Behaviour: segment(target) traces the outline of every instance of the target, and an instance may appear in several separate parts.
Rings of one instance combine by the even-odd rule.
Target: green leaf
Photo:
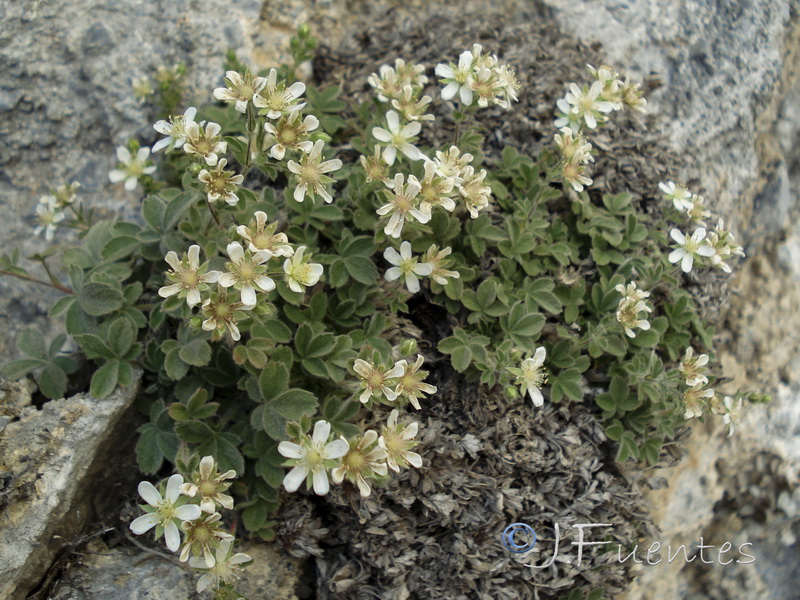
[[[104,398],[111,394],[117,385],[119,370],[119,361],[112,361],[99,368],[93,375],[90,386],[90,392],[92,396],[98,399]]]
[[[127,257],[137,249],[141,242],[136,237],[120,236],[110,240],[103,249],[101,256],[104,260],[112,262]]]
[[[622,434],[622,436],[619,442],[620,446],[617,455],[617,462],[623,462],[631,457],[639,459],[639,450],[631,432],[627,431]]]
[[[130,322],[125,318],[117,318],[109,329],[108,334],[109,345],[117,357],[123,357],[128,351],[134,343],[134,329]]]
[[[101,316],[115,311],[122,307],[124,303],[124,298],[121,291],[107,284],[91,282],[83,286],[78,295],[78,301],[82,309],[88,314],[92,316]]]
[[[180,347],[178,355],[181,360],[189,365],[201,367],[208,365],[211,360],[212,352],[211,346],[204,340],[200,339],[196,339]]]
[[[43,395],[50,399],[55,399],[63,397],[66,391],[67,385],[67,377],[63,370],[57,365],[53,363],[49,363],[44,368],[39,376],[38,380],[39,388]]]
[[[72,336],[89,359],[105,358],[112,359],[118,356],[111,350],[99,336],[92,334],[82,334]]]
[[[299,389],[290,389],[281,394],[269,403],[269,407],[285,418],[292,420],[299,420],[304,415],[311,415],[316,411],[317,403],[317,398],[311,393],[307,391]]]
[[[196,419],[191,421],[183,421],[175,423],[175,432],[182,441],[189,443],[205,443],[211,440],[215,437],[215,432],[206,424]]]
[[[20,359],[22,360],[13,361],[3,366],[0,370],[5,376],[12,380],[20,379],[33,370],[48,363],[40,359]]]
[[[289,378],[289,372],[287,368],[283,363],[273,362],[263,369],[259,377],[259,388],[265,401],[269,401],[277,397],[281,394],[288,388]]]
[[[358,256],[354,256],[346,259],[344,263],[347,271],[351,277],[360,283],[371,285],[376,283],[378,279],[378,270],[374,263],[368,258]]]
[[[454,369],[459,373],[463,372],[468,368],[472,361],[472,353],[469,347],[461,346],[451,353],[451,362]]]
[[[155,426],[150,424],[146,424],[136,445],[136,453],[139,466],[143,473],[148,474],[153,474],[160,470],[164,457],[159,447],[158,439],[159,433]]]
[[[19,336],[17,340],[17,347],[25,354],[32,358],[47,360],[49,357],[45,341],[43,335],[37,330],[33,328],[26,328]]]
[[[241,514],[242,522],[247,530],[250,532],[254,532],[259,530],[264,526],[267,521],[267,508],[265,503],[261,501],[257,501],[255,504],[244,509]]]
[[[168,376],[174,380],[179,380],[186,376],[190,366],[180,358],[180,348],[177,347],[165,354],[164,367]]]

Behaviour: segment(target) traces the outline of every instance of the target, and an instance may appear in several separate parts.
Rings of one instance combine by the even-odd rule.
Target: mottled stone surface
[[[86,394],[46,403],[41,410],[28,406],[19,411],[0,433],[0,566],[0,597],[15,600],[21,599],[38,585],[57,553],[95,518],[99,507],[113,496],[110,486],[121,478],[120,469],[130,469],[128,462],[120,464],[118,454],[109,462],[110,449],[122,450],[133,441],[131,428],[123,421],[138,391],[138,373],[134,384],[117,390],[107,398],[99,401]]]

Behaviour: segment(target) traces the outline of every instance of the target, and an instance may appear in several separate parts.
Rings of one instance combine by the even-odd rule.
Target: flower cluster
[[[732,272],[731,267],[725,262],[734,256],[744,257],[744,251],[735,241],[733,234],[725,228],[723,220],[719,219],[715,228],[709,233],[705,226],[705,219],[712,215],[704,208],[704,197],[692,193],[684,186],[669,181],[658,183],[663,195],[664,200],[671,201],[676,210],[686,214],[690,220],[699,226],[690,237],[676,228],[669,233],[676,245],[669,257],[671,263],[681,263],[681,269],[685,272],[690,272],[696,260],[707,259],[709,264],[728,273]]]
[[[222,529],[222,516],[216,508],[233,509],[233,499],[225,493],[236,473],[231,470],[220,474],[212,456],[206,456],[200,461],[189,482],[185,482],[182,474],[174,474],[167,480],[166,487],[161,491],[148,481],[139,483],[138,490],[146,504],[140,507],[147,513],[131,521],[130,528],[135,535],[140,535],[154,528],[156,539],[164,537],[168,550],[179,554],[179,559],[202,573],[197,585],[197,592],[230,584],[237,578],[240,565],[252,560],[247,554],[233,553],[234,536]]]
[[[484,108],[494,104],[505,109],[510,108],[512,101],[518,101],[517,95],[520,87],[513,69],[506,65],[500,64],[497,56],[483,53],[482,45],[474,44],[472,49],[465,51],[459,56],[458,63],[438,64],[434,71],[441,79],[441,83],[445,86],[441,93],[442,99],[448,100],[457,96],[464,107],[478,106]]]
[[[396,111],[407,121],[427,121],[434,120],[434,115],[424,114],[432,100],[430,96],[422,96],[422,90],[428,80],[424,73],[425,69],[423,65],[407,64],[403,60],[398,58],[395,62],[395,66],[382,65],[377,74],[373,73],[368,79],[368,84],[375,89],[377,99],[381,102],[389,102]]]
[[[584,187],[592,184],[592,179],[585,175],[588,163],[594,161],[591,152],[593,147],[586,140],[580,132],[575,133],[568,127],[563,127],[559,134],[555,134],[554,139],[561,153],[560,171],[563,182],[571,185],[574,190],[578,192],[583,191]]]
[[[284,464],[292,469],[284,476],[283,485],[289,493],[297,491],[303,482],[318,495],[326,495],[330,488],[329,474],[334,483],[338,484],[346,480],[357,486],[362,497],[369,497],[371,490],[368,480],[373,479],[380,480],[386,477],[389,469],[395,472],[410,465],[416,468],[422,467],[422,458],[411,449],[418,443],[414,440],[418,432],[418,424],[414,422],[404,425],[398,425],[399,410],[393,409],[380,435],[375,431],[369,430],[348,440],[342,436],[332,440],[330,423],[321,419],[316,422],[311,437],[303,433],[296,442],[282,441],[278,446],[279,453],[288,459]]]
[[[652,312],[652,308],[647,305],[645,301],[651,294],[642,290],[638,289],[635,282],[631,282],[626,285],[618,284],[615,288],[622,296],[617,309],[616,316],[618,322],[622,325],[627,336],[631,338],[635,337],[634,327],[644,330],[650,330],[650,322],[645,318],[646,314]]]
[[[451,248],[446,248],[440,251],[436,245],[430,246],[423,257],[424,261],[420,262],[419,257],[413,255],[410,242],[404,240],[400,245],[400,253],[392,247],[385,248],[384,257],[393,266],[387,270],[384,276],[387,281],[394,281],[402,277],[409,292],[416,293],[420,291],[419,277],[430,277],[439,284],[447,285],[447,278],[459,279],[460,273],[446,269],[447,256],[451,253]]]
[[[269,293],[276,289],[275,275],[281,275],[289,288],[296,293],[305,293],[305,288],[313,286],[320,280],[324,268],[319,264],[311,262],[305,246],[292,247],[284,233],[276,233],[277,223],[267,223],[267,215],[262,211],[256,211],[250,226],[240,225],[235,229],[246,245],[238,241],[229,242],[225,250],[229,259],[225,264],[225,271],[208,270],[208,262],[200,263],[200,247],[192,244],[185,257],[179,260],[176,252],[170,251],[165,258],[172,268],[166,275],[171,284],[161,287],[158,292],[161,297],[166,298],[176,295],[181,299],[185,298],[190,309],[200,304],[203,330],[212,332],[212,339],[219,339],[227,329],[234,342],[241,338],[238,322],[259,304],[258,296]],[[270,260],[284,258],[282,267],[271,268]],[[230,294],[238,291],[238,300]],[[216,290],[211,286],[216,283]]]
[[[424,362],[423,355],[417,355],[415,362],[410,365],[408,360],[403,359],[395,362],[394,366],[387,369],[386,365],[376,365],[361,359],[356,359],[353,369],[360,379],[359,386],[359,400],[365,404],[372,400],[393,403],[398,400],[408,402],[418,411],[421,407],[418,400],[426,394],[432,394],[438,391],[436,387],[425,382],[428,372],[420,369]]]

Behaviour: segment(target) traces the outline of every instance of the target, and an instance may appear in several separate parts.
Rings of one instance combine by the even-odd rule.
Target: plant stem
[[[0,275],[8,275],[23,280],[41,284],[58,290],[66,294],[75,294],[74,290],[66,287],[54,281],[53,282],[49,282],[32,277],[5,270],[0,270]]]

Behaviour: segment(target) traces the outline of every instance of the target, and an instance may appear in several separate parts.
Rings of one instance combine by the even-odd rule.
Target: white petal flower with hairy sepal
[[[217,589],[221,583],[231,584],[239,577],[237,573],[242,568],[239,566],[252,560],[249,555],[242,553],[232,554],[233,540],[222,540],[215,553],[215,563],[212,568],[208,568],[205,559],[191,557],[188,563],[190,567],[204,572],[197,582],[197,592],[201,593],[208,589]]]
[[[415,293],[419,292],[420,288],[418,277],[430,276],[433,271],[433,266],[427,263],[418,263],[418,257],[412,256],[411,245],[407,240],[401,243],[399,254],[393,247],[387,248],[384,252],[384,258],[394,266],[387,270],[384,277],[388,281],[393,281],[398,279],[402,276],[404,277],[406,286],[410,293]]]
[[[342,457],[341,465],[331,470],[331,477],[335,484],[340,484],[346,479],[357,486],[362,498],[366,498],[372,493],[367,479],[376,475],[384,477],[389,473],[386,463],[387,454],[385,450],[378,442],[378,433],[372,430],[368,430],[359,438],[353,438],[349,444],[349,452]]]
[[[310,133],[319,127],[319,121],[314,115],[308,115],[301,121],[299,111],[295,111],[284,117],[275,125],[268,122],[264,124],[264,129],[273,139],[274,143],[270,149],[270,155],[277,160],[283,160],[287,151],[291,149],[309,153],[313,150],[314,144],[309,138]]]
[[[472,52],[468,50],[461,54],[457,65],[452,63],[448,65],[442,64],[437,65],[435,69],[435,74],[441,78],[441,83],[446,84],[441,93],[442,100],[450,100],[458,94],[461,103],[465,106],[470,106],[473,102],[473,92],[470,85],[470,81],[474,73],[473,62],[474,57]],[[480,52],[480,46],[477,46]]]
[[[649,330],[651,326],[648,320],[643,318],[647,313],[652,312],[652,308],[647,305],[645,301],[651,293],[638,289],[635,282],[630,282],[627,286],[619,283],[615,288],[622,296],[618,306],[616,316],[617,320],[623,327],[625,333],[629,338],[634,338],[636,334],[633,328],[638,328],[642,330]]]
[[[672,181],[658,183],[659,189],[663,192],[665,200],[671,201],[676,209],[682,212],[690,211],[693,206],[692,194],[686,187],[676,184]]]
[[[238,326],[238,320],[246,316],[245,312],[253,309],[255,305],[247,305],[241,302],[233,302],[228,299],[227,290],[223,287],[219,286],[216,293],[212,293],[211,297],[205,300],[201,306],[202,322],[201,328],[205,331],[212,332],[212,341],[219,340],[227,329],[233,341],[240,341],[241,335]]]
[[[232,497],[224,493],[230,486],[232,482],[228,481],[236,477],[235,471],[231,470],[221,474],[219,473],[213,456],[206,456],[201,459],[198,471],[194,474],[192,483],[184,483],[181,487],[181,493],[192,498],[199,497],[202,511],[211,514],[215,512],[218,505],[228,510],[232,510],[234,505]]]
[[[431,217],[430,212],[425,212],[418,207],[419,201],[417,197],[422,188],[421,184],[413,175],[409,176],[408,183],[404,185],[404,176],[398,172],[393,179],[384,183],[392,192],[383,192],[389,201],[375,211],[378,215],[383,216],[392,213],[384,229],[385,234],[395,238],[400,237],[407,216],[412,217],[422,224],[427,223]]]
[[[444,177],[453,179],[456,185],[460,185],[463,180],[462,176],[465,170],[473,160],[473,156],[468,153],[461,154],[459,148],[453,145],[446,152],[437,151],[435,155],[434,162],[436,163],[438,172]]]
[[[686,273],[690,272],[696,257],[712,257],[715,253],[714,248],[709,245],[706,240],[706,230],[703,228],[698,228],[691,237],[687,237],[677,229],[672,229],[670,235],[678,246],[668,257],[669,262],[674,263],[680,262],[682,271]]]
[[[290,112],[301,110],[307,104],[298,102],[299,98],[304,94],[306,87],[303,82],[295,82],[287,88],[285,81],[277,82],[277,73],[276,69],[271,69],[268,75],[265,87],[253,97],[253,104],[260,109],[260,114],[265,115],[270,119],[277,119]]]
[[[294,254],[294,250],[288,242],[288,239],[285,233],[275,233],[278,223],[276,222],[267,225],[267,214],[262,211],[256,211],[254,214],[254,221],[250,223],[250,227],[242,225],[238,226],[236,231],[244,240],[248,242],[248,249],[252,252],[267,251],[274,257],[290,257]]]
[[[266,275],[266,268],[264,264],[272,257],[271,253],[264,251],[252,253],[248,250],[244,250],[239,242],[233,242],[227,245],[227,253],[231,260],[226,264],[227,272],[220,275],[218,281],[219,285],[225,288],[235,287],[240,290],[242,303],[247,306],[256,306],[256,287],[265,292],[269,292],[275,289],[276,285],[274,281]]]
[[[180,533],[177,523],[181,521],[192,521],[201,517],[202,512],[199,506],[192,504],[178,504],[180,496],[180,489],[184,479],[179,473],[171,476],[168,480],[164,497],[159,492],[150,482],[141,482],[138,487],[139,494],[148,505],[145,509],[148,513],[137,518],[130,525],[131,531],[138,536],[155,527],[157,536],[163,531],[167,548],[173,552],[177,552],[180,546]]]
[[[743,398],[739,398],[736,400],[729,396],[725,396],[722,405],[723,417],[723,421],[728,430],[728,437],[731,437],[739,424],[744,414]]]
[[[378,443],[383,448],[387,455],[386,460],[388,468],[395,472],[398,472],[409,465],[418,468],[422,467],[422,459],[419,454],[410,450],[418,443],[414,439],[418,432],[418,425],[415,421],[405,425],[397,425],[399,413],[397,409],[392,409],[386,424],[382,429],[382,433]]]
[[[471,218],[477,219],[480,211],[488,207],[491,199],[491,188],[483,182],[487,176],[487,172],[484,168],[477,174],[472,166],[466,166],[462,173],[462,182],[459,188],[459,192],[464,198],[466,207],[469,212]]]
[[[679,370],[687,386],[692,387],[699,385],[704,385],[708,383],[708,378],[704,375],[705,367],[709,363],[709,358],[707,354],[701,354],[695,357],[693,347],[688,347],[682,360],[679,366]]]
[[[348,452],[349,446],[347,442],[341,439],[329,441],[331,426],[327,421],[319,420],[315,424],[311,438],[305,434],[298,444],[286,441],[280,442],[278,446],[279,453],[288,459],[287,466],[293,466],[292,470],[284,477],[283,484],[287,492],[295,492],[305,480],[308,489],[312,488],[317,495],[325,495],[329,490],[328,469],[337,466],[338,460]]]
[[[149,175],[155,172],[156,167],[152,165],[148,165],[150,152],[150,148],[145,147],[138,150],[135,156],[131,155],[130,151],[124,147],[117,147],[117,157],[120,163],[117,169],[112,170],[109,174],[109,179],[113,184],[125,180],[124,187],[127,191],[132,191],[136,188],[139,178],[144,175]]]
[[[367,403],[374,396],[378,397],[382,395],[389,401],[394,401],[397,397],[397,393],[391,388],[397,385],[398,381],[392,381],[402,376],[404,369],[402,365],[398,363],[388,370],[384,370],[375,366],[362,359],[356,359],[354,364],[353,369],[360,378],[360,384],[363,390],[359,397],[361,403]]]
[[[254,95],[262,91],[267,84],[267,80],[262,77],[257,77],[248,71],[243,76],[235,71],[227,71],[225,79],[226,88],[216,88],[213,93],[215,98],[222,101],[235,104],[235,110],[241,113],[245,113],[249,102],[253,99]]]
[[[386,146],[383,152],[383,157],[388,166],[394,165],[398,150],[410,160],[415,161],[425,157],[413,144],[421,129],[420,121],[412,121],[401,128],[398,114],[393,110],[386,112],[386,117],[388,130],[380,127],[373,127],[372,134],[374,138]]]
[[[300,246],[296,251],[291,258],[287,258],[284,263],[284,271],[286,275],[286,281],[290,289],[297,293],[305,293],[305,288],[314,286],[320,279],[324,270],[322,264],[312,263],[308,262],[309,258],[303,256],[307,246]]]
[[[220,199],[224,199],[226,203],[232,206],[239,202],[239,198],[236,193],[244,178],[241,174],[236,174],[232,171],[225,171],[224,169],[227,164],[227,159],[221,158],[214,169],[210,171],[206,169],[201,170],[197,178],[205,185],[205,189],[207,196],[209,202],[215,202]]]
[[[331,195],[326,189],[326,185],[334,182],[334,179],[324,174],[340,169],[343,163],[338,158],[322,162],[322,151],[324,144],[323,140],[318,140],[314,144],[310,153],[301,157],[300,163],[291,160],[287,164],[288,169],[296,175],[298,184],[294,192],[293,197],[296,202],[302,202],[307,194],[313,200],[317,194],[327,203],[331,203],[333,199]]]
[[[39,204],[36,209],[38,226],[33,230],[33,235],[38,236],[43,230],[45,233],[45,237],[48,241],[52,239],[58,223],[65,219],[64,213],[59,210],[57,204],[57,199],[52,196],[43,196]]]
[[[202,157],[208,166],[215,166],[220,158],[227,150],[227,142],[223,141],[220,136],[221,128],[219,124],[211,122],[203,126],[194,122],[186,123],[185,130],[185,140],[182,146],[184,151],[188,154],[196,154]]]
[[[184,535],[184,541],[179,558],[182,563],[190,559],[190,554],[203,557],[206,568],[212,568],[216,563],[212,550],[222,540],[233,540],[234,536],[221,529],[221,515],[215,512],[193,521],[184,521],[181,525]]]
[[[450,260],[445,258],[452,253],[451,247],[443,248],[440,252],[436,244],[430,246],[423,258],[423,262],[431,265],[433,270],[430,276],[432,279],[441,285],[445,285],[448,283],[447,278],[458,279],[461,275],[455,271],[450,271],[445,268]]]
[[[540,389],[547,381],[546,374],[544,373],[543,366],[546,356],[546,349],[543,347],[538,347],[535,352],[533,357],[524,359],[519,368],[509,368],[509,371],[516,376],[516,382],[521,385],[522,394],[527,393],[530,397],[534,407],[542,407],[544,399]]]
[[[437,164],[433,161],[426,159],[424,165],[424,177],[419,182],[421,189],[419,193],[420,205],[420,211],[426,215],[430,215],[434,207],[439,206],[451,213],[456,208],[456,203],[452,197],[456,192],[454,191],[456,179],[440,175]]]
[[[702,383],[692,387],[684,393],[684,401],[685,407],[684,418],[687,419],[699,417],[703,415],[703,407],[707,405],[714,398],[715,394],[713,389],[704,389]]]
[[[180,298],[186,297],[188,306],[193,307],[201,302],[201,292],[206,291],[209,284],[216,283],[222,273],[215,270],[206,272],[207,264],[200,265],[199,257],[200,249],[199,245],[191,245],[183,259],[179,260],[177,255],[173,250],[167,253],[165,261],[173,268],[165,274],[168,280],[175,283],[161,287],[158,292],[160,297],[165,298],[178,294]]]
[[[602,81],[594,81],[590,87],[581,89],[577,84],[573,83],[569,86],[570,92],[566,94],[565,99],[566,103],[572,106],[571,111],[584,120],[588,129],[596,129],[598,122],[604,122],[606,118],[603,113],[608,113],[613,111],[614,107],[613,103],[600,99],[604,87]]]
[[[157,152],[171,145],[175,148],[181,148],[186,139],[186,127],[189,123],[193,122],[197,112],[197,108],[189,107],[183,115],[172,117],[168,121],[164,120],[160,120],[153,125],[154,129],[166,137],[156,142],[152,148],[153,153]]]
[[[397,366],[401,366],[403,371],[400,377],[396,391],[397,395],[408,400],[416,410],[420,410],[419,398],[424,398],[425,394],[431,394],[436,393],[437,387],[424,382],[429,372],[419,370],[424,362],[424,357],[418,354],[415,362],[412,366],[405,360],[398,361]]]
[[[419,99],[411,86],[407,85],[398,99],[391,99],[391,106],[407,121],[431,121],[435,120],[435,115],[426,113],[433,99],[429,96],[424,96]]]

